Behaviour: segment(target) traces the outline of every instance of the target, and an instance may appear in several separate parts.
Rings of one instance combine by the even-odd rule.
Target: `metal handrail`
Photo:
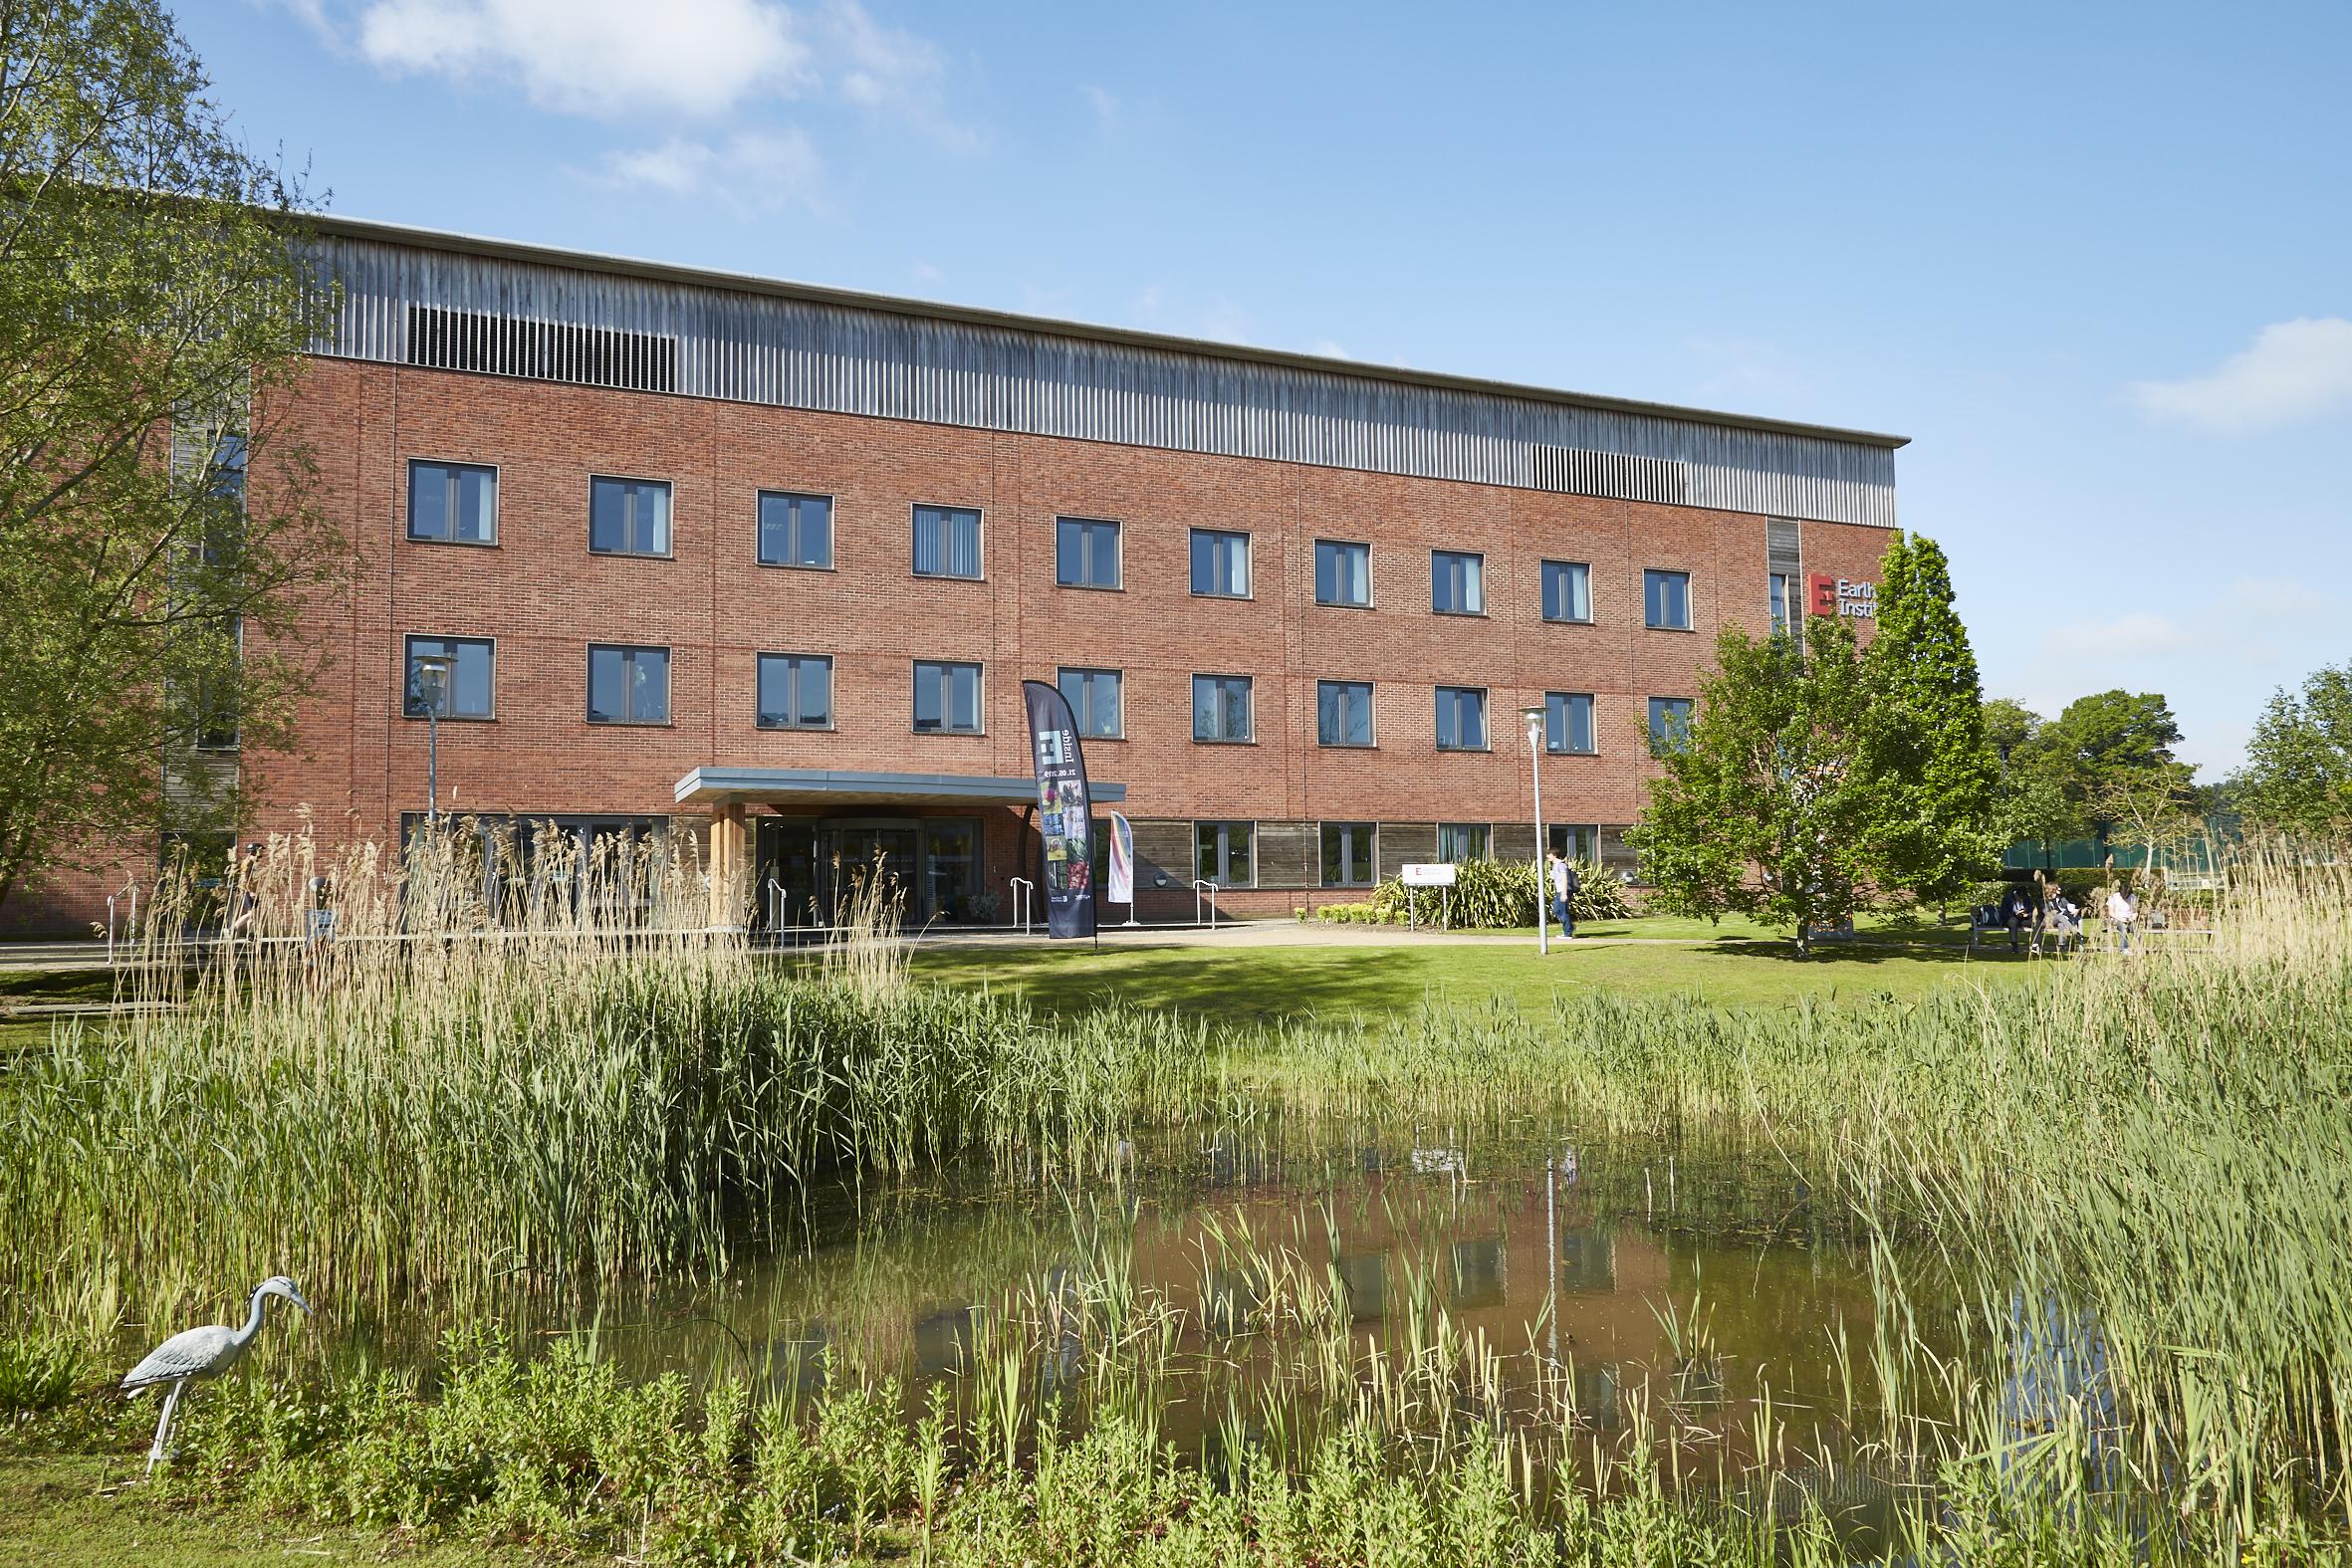
[[[1203,901],[1206,894],[1207,926],[1214,931],[1216,919],[1216,907],[1213,896],[1218,885],[1205,879],[1195,879],[1192,885],[1196,895],[1196,926],[1203,924]]]
[[[1015,876],[1011,880],[1018,920],[1025,937],[1031,933],[1032,911],[1032,898],[1036,884],[1030,879]]]
[[[784,891],[779,879],[772,876],[766,880],[767,913],[766,930],[771,939],[776,939],[783,928],[782,915],[782,899]]]

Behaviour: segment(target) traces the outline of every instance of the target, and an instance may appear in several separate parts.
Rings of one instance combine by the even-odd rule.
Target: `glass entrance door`
[[[878,875],[885,900],[896,897],[900,921],[916,926],[929,917],[923,909],[915,873],[920,832],[914,821],[873,820],[826,823],[818,832],[820,895],[826,924],[838,922],[845,902]]]
[[[817,824],[807,820],[765,817],[757,819],[756,854],[757,877],[754,919],[758,930],[782,930],[825,923],[821,907]]]

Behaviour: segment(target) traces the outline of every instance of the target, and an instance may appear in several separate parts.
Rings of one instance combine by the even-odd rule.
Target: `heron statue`
[[[264,1280],[253,1292],[249,1317],[240,1329],[217,1324],[196,1327],[175,1334],[153,1350],[126,1375],[120,1388],[133,1397],[147,1388],[169,1385],[147,1462],[147,1475],[163,1459],[176,1407],[190,1381],[215,1376],[237,1364],[263,1325],[267,1297],[282,1297],[307,1313],[312,1310],[292,1279],[279,1275]]]

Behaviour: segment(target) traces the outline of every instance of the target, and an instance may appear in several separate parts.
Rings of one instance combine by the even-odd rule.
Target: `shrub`
[[[73,1343],[64,1337],[38,1333],[0,1337],[0,1414],[18,1416],[48,1412],[62,1407],[71,1396],[82,1369],[81,1355]]]
[[[1375,887],[1370,903],[1326,906],[1316,912],[1319,919],[1338,923],[1405,924],[1416,922],[1435,924],[1446,918],[1449,901],[1451,925],[1467,929],[1511,929],[1534,925],[1540,880],[1534,867],[1515,861],[1473,860],[1459,863],[1450,902],[1440,888],[1405,889],[1400,878],[1392,878]],[[1629,918],[1632,911],[1619,876],[1589,861],[1578,866],[1579,890],[1570,902],[1578,922]]]

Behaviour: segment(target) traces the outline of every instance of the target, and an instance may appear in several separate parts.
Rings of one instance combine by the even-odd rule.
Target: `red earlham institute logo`
[[[1813,573],[1808,576],[1808,612],[1817,615],[1832,615],[1850,618],[1875,618],[1876,584],[1852,581],[1821,573]]]

